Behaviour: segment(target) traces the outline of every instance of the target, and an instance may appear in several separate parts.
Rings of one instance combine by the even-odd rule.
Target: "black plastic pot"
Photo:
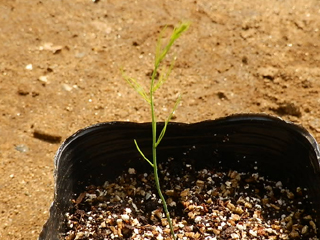
[[[271,116],[256,114],[241,114],[215,120],[191,124],[177,123],[170,123],[165,136],[158,149],[159,162],[164,161],[169,157],[179,159],[187,153],[195,159],[196,168],[211,167],[219,163],[226,168],[230,168],[240,171],[254,171],[253,166],[258,166],[258,172],[270,179],[283,182],[286,186],[307,188],[309,197],[314,204],[307,206],[315,210],[316,227],[320,228],[320,169],[319,160],[320,156],[318,145],[315,140],[304,128]],[[91,126],[79,131],[67,139],[60,147],[55,157],[55,186],[54,201],[50,210],[50,216],[41,233],[39,239],[56,240],[65,231],[63,222],[65,213],[72,207],[71,199],[83,191],[85,187],[92,184],[101,185],[107,180],[113,179],[123,171],[131,167],[151,172],[152,168],[141,157],[134,146],[133,139],[137,139],[140,147],[147,156],[151,154],[151,123],[113,122],[108,122]],[[164,123],[160,123],[159,129]]]

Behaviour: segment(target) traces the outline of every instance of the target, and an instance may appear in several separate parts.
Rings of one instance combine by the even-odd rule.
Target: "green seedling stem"
[[[146,157],[140,148],[136,140],[134,140],[135,145],[137,149],[143,158],[153,167],[154,173],[155,184],[160,198],[163,205],[163,208],[170,228],[171,234],[174,240],[176,240],[172,222],[165,199],[162,193],[158,174],[157,155],[157,147],[160,143],[164,136],[167,128],[167,125],[171,119],[181,100],[181,96],[179,96],[172,110],[169,115],[165,121],[164,126],[161,131],[157,139],[157,118],[155,112],[154,95],[155,91],[161,87],[163,83],[167,80],[173,68],[174,64],[174,60],[172,60],[169,69],[161,71],[158,81],[156,82],[157,75],[160,65],[168,53],[170,49],[174,43],[181,35],[181,34],[187,30],[190,24],[188,23],[181,23],[178,27],[174,28],[173,32],[167,45],[162,48],[162,37],[163,33],[166,28],[161,31],[157,44],[156,51],[154,67],[151,77],[151,82],[150,86],[149,95],[143,88],[135,79],[128,77],[122,72],[124,78],[128,83],[149,105],[151,110],[152,136],[152,162]]]

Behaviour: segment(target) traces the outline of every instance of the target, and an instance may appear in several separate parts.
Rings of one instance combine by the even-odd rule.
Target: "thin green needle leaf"
[[[141,150],[140,149],[136,140],[134,138],[134,142],[138,151],[143,158],[153,167],[154,167],[153,163],[147,158],[145,156]]]
[[[128,77],[124,74],[123,73],[123,77],[126,81],[140,96],[149,104],[150,104],[150,99],[148,95],[142,86],[142,85],[139,84],[135,79]]]
[[[173,60],[171,62],[170,67],[165,71],[164,69],[161,73],[158,81],[156,85],[154,86],[153,91],[154,92],[164,84],[169,77],[174,66],[175,62],[175,58],[173,58]]]
[[[181,35],[181,34],[189,28],[190,24],[189,22],[185,22],[187,23],[182,23],[179,27],[175,28],[174,29],[173,34],[172,34],[170,39],[169,42],[158,56],[156,56],[155,66],[159,65],[160,63],[164,58],[167,54],[170,49],[174,43]]]
[[[164,33],[165,29],[166,31],[167,26],[166,26],[160,31],[159,36],[157,42],[156,48],[155,59],[157,59],[161,53],[162,40]]]
[[[166,118],[165,124],[160,134],[156,143],[156,148],[160,143],[165,134],[167,126],[170,121],[171,120],[174,113],[179,105],[179,104],[181,100],[181,95],[179,95],[178,99],[177,99],[173,108],[170,114],[167,119]]]

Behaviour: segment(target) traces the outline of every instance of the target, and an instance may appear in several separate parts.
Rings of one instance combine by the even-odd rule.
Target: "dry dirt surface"
[[[53,158],[62,141],[79,129],[98,122],[113,121],[129,121],[144,122],[150,119],[147,106],[126,84],[121,75],[121,67],[130,75],[147,84],[152,69],[155,46],[160,30],[167,25],[166,40],[174,26],[183,20],[191,21],[192,25],[172,49],[177,59],[170,79],[158,93],[157,109],[161,120],[172,106],[178,94],[182,94],[182,101],[173,121],[194,122],[222,117],[231,114],[248,112],[272,114],[302,125],[320,141],[320,29],[320,2],[316,0],[280,0],[258,1],[253,0],[233,1],[146,0],[136,1],[110,0],[76,0],[72,1],[60,0],[1,0],[0,5],[0,161],[0,239],[36,239],[48,216],[48,212],[53,196]]]

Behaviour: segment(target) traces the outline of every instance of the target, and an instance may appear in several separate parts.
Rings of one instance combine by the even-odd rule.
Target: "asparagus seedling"
[[[180,102],[181,96],[178,97],[172,110],[165,121],[164,126],[161,131],[157,139],[157,118],[155,112],[154,95],[155,91],[161,87],[162,85],[168,78],[174,65],[174,58],[171,62],[169,69],[161,71],[159,78],[156,83],[157,75],[160,65],[165,58],[174,43],[181,35],[184,32],[189,28],[190,23],[181,23],[178,27],[174,28],[173,32],[168,43],[162,48],[162,33],[164,32],[165,28],[161,32],[157,43],[154,66],[154,69],[151,76],[151,82],[149,92],[145,91],[141,84],[140,84],[133,78],[126,76],[123,71],[123,77],[132,88],[147,102],[150,107],[151,113],[152,135],[152,162],[147,158],[141,150],[136,140],[134,140],[137,149],[143,158],[153,167],[154,173],[155,182],[158,194],[162,202],[164,211],[170,227],[171,234],[174,240],[176,239],[171,218],[167,206],[166,201],[162,193],[158,175],[157,156],[157,147],[160,143],[164,136],[167,128],[167,124],[171,119]]]

